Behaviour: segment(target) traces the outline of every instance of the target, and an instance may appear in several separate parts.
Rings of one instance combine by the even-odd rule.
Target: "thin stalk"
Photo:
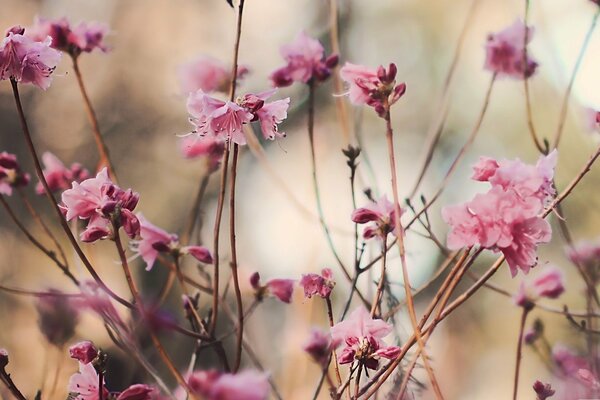
[[[341,54],[339,40],[338,9],[338,0],[330,0],[329,20],[330,28],[330,41],[332,53],[340,55]],[[346,143],[350,143],[350,127],[346,103],[340,95],[335,98],[337,117],[341,127],[344,141]],[[332,71],[332,75],[335,93],[342,93],[344,89],[341,79],[338,72],[340,66],[336,66]]]
[[[185,245],[189,244],[192,237],[193,231],[197,224],[199,218],[202,201],[208,185],[210,176],[210,173],[207,172],[202,176],[194,202],[188,216],[188,225],[181,238],[181,242]]]
[[[78,56],[72,56],[73,68],[84,103],[88,119],[91,125],[95,142],[100,158],[98,169],[99,171],[103,166],[107,166],[109,172],[111,177],[116,184],[117,178],[115,170],[109,156],[109,151],[101,134],[96,114],[92,106],[91,102],[84,84],[78,61]]]
[[[330,299],[331,298],[327,297],[325,299],[326,301],[328,317],[330,328],[334,326],[335,322],[334,321],[332,304]],[[332,357],[334,361],[335,370],[337,382],[337,386],[341,385],[341,378],[337,356],[335,348],[332,351]]]
[[[383,239],[382,252],[382,257],[381,272],[376,293],[374,297],[371,309],[371,319],[376,315],[377,309],[380,305],[380,303],[382,296],[386,278],[387,242],[387,236]],[[380,316],[383,312],[380,308]]]
[[[103,394],[104,384],[104,371],[100,370],[98,374],[98,398],[99,400],[103,400],[104,398]]]
[[[514,379],[513,392],[513,400],[517,399],[518,388],[520,368],[521,361],[522,355],[522,350],[524,331],[527,317],[530,309],[526,307],[523,310],[519,331],[517,347],[516,356],[516,362]]]
[[[27,400],[25,396],[21,393],[17,386],[14,383],[11,378],[10,374],[8,374],[3,368],[1,369],[0,370],[0,381],[2,381],[17,400]]]

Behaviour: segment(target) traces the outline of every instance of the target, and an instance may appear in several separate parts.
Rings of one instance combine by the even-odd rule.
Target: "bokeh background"
[[[81,56],[81,69],[122,184],[141,193],[139,209],[153,222],[171,232],[182,232],[202,173],[203,162],[184,160],[178,152],[178,135],[191,131],[176,72],[177,66],[203,53],[231,63],[236,13],[222,0],[0,0],[0,29],[32,23],[34,16],[67,17],[73,22],[98,20],[111,26],[110,52]],[[341,60],[373,66],[396,62],[399,79],[408,83],[407,95],[393,108],[401,196],[405,196],[415,181],[429,126],[436,117],[438,100],[460,34],[470,9],[476,4],[452,82],[448,120],[421,192],[431,194],[476,121],[491,76],[482,68],[486,35],[502,29],[524,14],[524,1],[458,0],[339,0]],[[348,288],[329,251],[317,218],[311,178],[305,107],[307,90],[296,85],[279,93],[291,97],[293,111],[282,127],[288,138],[263,144],[268,164],[243,149],[239,167],[238,206],[239,255],[246,302],[252,301],[247,277],[256,270],[264,277],[299,278],[300,274],[332,266],[339,281],[334,300],[335,310],[341,310]],[[507,298],[485,289],[440,326],[431,344],[434,366],[447,399],[501,399],[510,396],[520,310]],[[581,44],[597,6],[587,0],[546,0],[532,3],[530,19],[536,29],[529,51],[540,63],[539,71],[530,81],[535,124],[541,136],[551,138],[556,130],[560,103]],[[300,349],[312,326],[327,326],[325,308],[319,299],[304,302],[299,289],[291,306],[267,299],[248,321],[248,338],[287,399],[310,399],[320,371]],[[238,92],[260,91],[269,87],[267,75],[283,63],[278,49],[303,29],[328,46],[329,2],[325,0],[247,0],[239,60],[251,70]],[[98,158],[68,57],[64,57],[47,92],[23,87],[23,102],[39,151],[52,151],[67,163],[78,161],[93,170]],[[434,229],[443,239],[446,228],[439,216],[440,205],[464,201],[486,186],[469,181],[469,166],[481,155],[536,161],[537,155],[527,132],[523,84],[499,79],[493,90],[490,106],[474,146],[431,213]],[[43,387],[48,391],[57,375],[58,385],[51,398],[66,398],[66,381],[77,368],[65,351],[49,345],[39,331],[33,299],[0,292],[0,346],[10,350],[12,377],[28,396]],[[351,261],[353,244],[348,171],[341,150],[346,144],[336,118],[334,90],[330,84],[318,88],[316,126],[317,162],[326,218],[333,228],[335,244],[345,261]],[[557,168],[557,187],[562,189],[577,172],[598,143],[582,117],[584,106],[600,106],[600,38],[594,36],[575,83]],[[20,288],[75,290],[59,271],[30,245],[4,213],[0,212],[0,284]],[[349,108],[354,144],[358,133],[364,146],[359,175],[360,186],[391,197],[383,122],[369,109]],[[599,171],[593,170],[564,206],[564,213],[576,240],[599,236]],[[109,389],[117,390],[148,378],[128,356],[113,346],[96,317],[84,315],[71,342],[88,338],[108,350],[110,356]],[[9,82],[0,82],[0,149],[17,154],[28,171],[34,171],[21,136]],[[563,255],[564,243],[557,229],[551,244],[540,247],[540,264],[553,263],[566,271],[568,294],[555,304],[582,310],[582,283]],[[442,259],[436,245],[409,232],[408,249],[412,281],[415,286],[428,279]],[[105,281],[120,294],[128,291],[113,248],[104,243],[84,247]],[[563,317],[534,311],[546,323],[549,340],[581,348],[584,342]],[[550,379],[548,370],[532,351],[525,349],[521,379],[521,399],[534,398],[529,386],[535,378]],[[160,265],[146,273],[140,259],[132,264],[148,298],[157,292],[167,275]],[[218,185],[217,176],[212,177],[202,209],[205,222],[200,240],[210,243]],[[167,347],[182,368],[187,364],[193,341],[166,334]],[[514,293],[520,279],[511,279],[505,267],[493,278],[496,284]],[[390,267],[397,297],[402,298],[398,259],[392,255]],[[54,217],[43,198],[34,198],[35,207],[50,222]],[[34,232],[41,233],[16,199],[11,202]],[[173,293],[167,307],[181,319],[178,293]],[[408,320],[400,313],[398,335],[402,340],[410,329]],[[216,365],[210,350],[199,360],[202,367]],[[494,258],[485,256],[475,270],[486,268]],[[222,256],[227,261],[229,244],[224,234]],[[366,258],[376,256],[377,246],[369,245]],[[147,357],[160,364],[148,342]],[[195,265],[186,265],[186,271],[195,275]],[[426,399],[433,396],[426,391],[415,396]],[[0,398],[10,398],[1,387]],[[359,194],[359,205],[367,200]]]

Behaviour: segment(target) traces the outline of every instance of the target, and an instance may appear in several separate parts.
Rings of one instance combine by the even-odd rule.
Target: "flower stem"
[[[526,322],[527,317],[530,310],[528,308],[524,308],[523,311],[520,324],[519,331],[517,347],[516,356],[516,362],[514,379],[513,392],[513,400],[517,399],[518,388],[520,367],[522,355],[522,349],[524,330]]]
[[[207,172],[202,176],[194,202],[188,216],[188,225],[181,238],[181,243],[185,245],[190,244],[193,232],[198,222],[202,200],[206,191],[209,181],[210,175],[211,174]],[[198,229],[200,230],[200,225]]]
[[[381,272],[376,293],[372,303],[371,312],[371,318],[374,318],[377,312],[377,308],[380,307],[380,303],[385,283],[386,278],[387,242],[387,236],[383,238],[382,253],[382,257]],[[380,308],[380,315],[382,314],[382,310]]]
[[[331,300],[329,297],[325,297],[327,309],[328,317],[330,328],[334,326],[335,323],[333,315],[333,309],[332,305]],[[338,386],[341,385],[341,377],[339,369],[339,365],[335,348],[333,348],[332,351],[332,357],[334,361],[334,364],[337,382]]]

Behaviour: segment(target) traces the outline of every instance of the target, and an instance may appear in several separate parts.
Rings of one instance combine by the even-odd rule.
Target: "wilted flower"
[[[381,319],[372,319],[369,313],[364,307],[360,306],[351,313],[347,320],[342,321],[338,323],[331,328],[331,332],[332,340],[337,344],[346,343],[342,351],[338,356],[338,363],[343,364],[351,363],[356,360],[363,364],[366,368],[377,369],[381,357],[389,359],[395,358],[400,352],[399,346],[388,346],[381,340],[392,332],[393,327]]]
[[[324,268],[321,273],[321,275],[312,273],[307,274],[303,274],[300,283],[304,290],[304,296],[307,298],[317,295],[323,298],[329,298],[330,295],[335,285],[332,272],[330,268]]]
[[[50,191],[54,192],[66,190],[71,187],[72,182],[77,182],[79,183],[89,178],[89,171],[83,167],[78,163],[73,163],[69,169],[53,154],[49,152],[45,152],[42,156],[42,161],[45,167],[43,171],[44,177],[49,187]],[[40,181],[36,187],[36,192],[39,194],[45,194],[43,186]]]
[[[9,29],[5,37],[0,44],[0,80],[6,80],[11,79],[20,83],[31,83],[45,90],[50,86],[51,80],[51,76],[61,58],[61,54],[50,47],[51,41],[50,37],[43,38],[43,41],[35,41],[24,35],[25,30],[20,25]]]
[[[5,152],[0,152],[0,195],[4,195],[11,196],[14,188],[25,186],[29,183],[30,179],[29,174],[22,172],[15,155]]]
[[[516,20],[512,25],[497,33],[489,35],[486,44],[486,52],[485,69],[495,73],[502,77],[509,77],[517,79],[526,79],[534,74],[538,66],[537,62],[531,58],[529,52],[527,52],[527,59],[525,59],[525,39],[527,36],[527,44],[531,40],[534,32],[533,28],[525,26],[521,20]]]

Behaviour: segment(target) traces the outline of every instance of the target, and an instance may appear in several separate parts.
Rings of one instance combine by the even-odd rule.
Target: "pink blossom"
[[[362,105],[366,104],[374,108],[377,113],[383,117],[387,107],[391,106],[403,96],[406,90],[406,85],[403,83],[396,85],[396,80],[397,68],[395,64],[390,64],[387,70],[381,65],[376,69],[347,62],[340,70],[340,78],[347,83],[349,88],[347,93],[351,102],[356,105]]]
[[[330,268],[324,268],[321,273],[321,275],[312,273],[307,274],[303,274],[300,283],[304,290],[304,295],[306,298],[310,298],[315,295],[317,295],[323,298],[329,298],[330,295],[335,285],[332,272]]]
[[[358,224],[366,224],[372,222],[372,224],[367,225],[363,232],[363,236],[366,240],[375,237],[384,240],[390,232],[396,234],[395,229],[395,211],[393,203],[390,202],[385,195],[376,201],[372,201],[367,206],[354,210],[351,217],[352,221]]]
[[[489,157],[485,157],[481,156],[479,160],[473,167],[473,172],[472,179],[479,181],[487,181],[495,174],[499,167],[498,162],[494,159]]]
[[[395,358],[400,353],[400,348],[396,346],[388,346],[381,340],[393,330],[392,326],[382,320],[371,318],[369,312],[362,306],[353,311],[347,319],[338,323],[331,328],[332,340],[336,343],[345,343],[345,346],[338,357],[338,361],[342,364],[351,363],[355,360],[360,361],[366,368],[375,369],[378,367],[378,359],[382,357],[389,359]]]
[[[523,280],[514,299],[515,303],[519,306],[527,308],[532,308],[535,302],[540,298],[556,299],[564,292],[563,275],[561,271],[552,267],[548,267],[543,271],[534,279],[530,281]]]
[[[51,38],[47,37],[42,41],[35,41],[28,37],[24,36],[25,29],[16,26],[8,30],[6,36],[0,44],[0,80],[12,79],[21,83],[31,83],[45,90],[50,86],[52,73],[55,69],[61,57],[60,53],[50,47],[51,42]]]
[[[303,345],[303,350],[311,356],[315,362],[322,366],[326,365],[333,350],[339,343],[334,344],[332,340],[330,332],[325,332],[318,329],[312,329],[310,336]]]
[[[98,355],[98,351],[92,342],[88,341],[82,341],[70,347],[69,350],[70,357],[77,360],[83,364],[87,364],[93,361]]]
[[[573,247],[566,249],[567,257],[574,263],[583,265],[592,272],[600,266],[600,239],[596,239],[592,241],[581,241],[576,243]]]
[[[584,108],[584,125],[589,132],[593,132],[598,133],[600,132],[600,111],[590,107]]]
[[[132,243],[132,247],[137,255],[141,256],[147,266],[146,269],[150,271],[159,253],[164,251],[168,252],[177,247],[178,245],[178,239],[177,235],[169,233],[151,223],[141,213],[137,213],[137,217],[140,222],[140,239]]]
[[[213,263],[213,258],[211,252],[206,247],[202,246],[194,245],[196,246],[186,246],[181,248],[180,250],[182,254],[189,254],[197,260],[202,263],[209,264]]]
[[[73,181],[74,181],[79,183],[89,178],[89,171],[81,166],[81,164],[77,163],[72,164],[70,168],[68,168],[53,154],[49,152],[45,152],[42,156],[42,161],[45,167],[43,171],[45,179],[49,187],[52,192],[61,191],[68,189]],[[40,181],[36,187],[36,192],[39,194],[44,194],[44,189]]]
[[[107,237],[111,232],[112,222],[116,222],[130,238],[134,238],[140,232],[140,222],[133,212],[139,200],[139,195],[130,189],[124,190],[115,185],[108,177],[107,169],[103,168],[96,177],[87,179],[80,183],[72,182],[72,188],[64,191],[62,195],[63,208],[66,212],[66,219],[70,220],[77,217],[89,221],[86,230],[80,235],[83,241],[90,242]]]
[[[287,64],[273,72],[270,77],[274,87],[279,87],[288,86],[295,82],[307,83],[314,79],[318,81],[325,81],[331,74],[331,69],[337,65],[338,61],[338,55],[332,55],[325,59],[324,49],[319,41],[310,37],[303,31],[296,36],[293,42],[281,47],[281,56],[286,60]]]
[[[537,396],[537,400],[546,400],[546,399],[551,397],[555,394],[555,390],[553,390],[550,384],[545,384],[538,380],[535,380],[537,381],[533,384],[533,388]]]
[[[537,62],[530,57],[530,52],[528,51],[526,60],[524,59],[525,51],[524,53],[525,38],[527,35],[527,44],[532,39],[534,31],[533,28],[525,26],[521,20],[516,20],[512,25],[497,33],[489,35],[486,44],[486,58],[484,68],[496,74],[501,77],[508,77],[516,79],[527,79],[535,73],[538,66]]]
[[[236,374],[223,373],[212,370],[208,371],[194,371],[187,379],[188,385],[194,394],[200,395],[207,400],[266,400],[269,393],[268,374],[250,370],[243,371]]]
[[[16,156],[6,152],[0,152],[0,195],[4,195],[11,196],[14,188],[26,186],[30,180],[29,174],[22,172]]]
[[[134,384],[119,394],[116,398],[116,400],[152,400],[152,395],[156,390],[152,387],[144,384]]]
[[[206,93],[217,91],[224,92],[229,91],[231,73],[231,69],[222,62],[210,56],[203,55],[190,62],[182,65],[178,69],[178,75],[182,91],[187,94],[201,90]],[[239,66],[237,74],[238,81],[244,77],[249,70],[244,66]]]
[[[275,90],[271,90],[254,95],[250,94],[245,96],[242,102],[255,116],[260,122],[262,132],[265,139],[272,140],[278,137],[285,137],[285,133],[278,130],[278,126],[283,120],[287,118],[287,112],[290,100],[289,98],[282,99],[267,103],[265,101],[275,93]]]
[[[281,302],[290,303],[293,292],[295,281],[291,279],[272,279],[267,281],[265,285],[261,285],[260,280],[260,274],[257,271],[250,276],[250,284],[255,291],[256,299],[261,300],[267,295],[278,298]]]
[[[68,387],[68,392],[76,395],[72,399],[81,400],[99,400],[99,386],[98,388],[99,379],[98,374],[91,363],[85,364],[79,362],[79,372],[72,375],[69,380]],[[103,398],[107,398],[108,394],[108,390],[103,385]]]
[[[51,47],[56,49],[76,56],[83,52],[89,52],[98,49],[104,52],[108,51],[108,47],[104,44],[104,40],[109,28],[105,25],[97,22],[82,22],[73,27],[66,18],[54,19],[37,18],[34,22],[34,26],[28,30],[28,35],[35,40],[40,41],[49,36],[52,40]]]
[[[192,159],[200,157],[204,157],[206,161],[207,169],[210,173],[218,170],[222,159],[225,148],[225,144],[223,140],[213,137],[185,136],[180,142],[180,149],[183,156],[188,159]]]
[[[577,355],[570,349],[561,345],[555,345],[552,350],[552,359],[558,368],[560,373],[565,377],[575,377],[577,373],[580,369],[590,369],[590,365],[586,358]]]

